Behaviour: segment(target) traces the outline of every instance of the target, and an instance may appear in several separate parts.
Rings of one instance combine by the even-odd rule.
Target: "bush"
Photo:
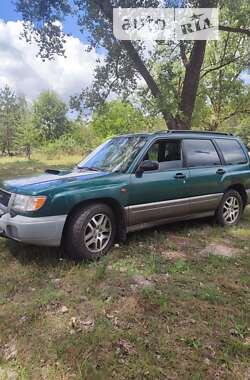
[[[96,137],[93,132],[91,128],[87,127],[77,126],[71,129],[69,133],[63,135],[58,139],[52,142],[47,143],[41,147],[41,153],[45,155],[49,159],[62,156],[66,154],[69,155],[79,155],[83,157],[90,153],[95,147],[99,145],[102,141],[101,139]]]

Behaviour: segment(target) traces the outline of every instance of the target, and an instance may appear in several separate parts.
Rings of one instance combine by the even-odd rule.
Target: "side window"
[[[149,150],[146,156],[146,158],[147,160],[158,161],[159,148],[159,144],[157,143],[153,145]]]
[[[247,162],[246,156],[240,144],[237,140],[227,139],[216,139],[216,142],[223,154],[226,164],[242,164]]]
[[[157,142],[151,146],[147,153],[144,157],[144,160],[154,160],[159,162],[159,171],[165,171],[169,169],[182,168],[181,141],[169,140],[163,140]]]
[[[208,166],[219,165],[221,164],[218,154],[211,140],[198,140],[186,139],[188,140],[184,140],[184,147],[186,155],[187,165],[187,166],[192,167]]]

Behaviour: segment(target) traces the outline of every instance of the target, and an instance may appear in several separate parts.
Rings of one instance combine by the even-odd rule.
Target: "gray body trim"
[[[215,212],[216,211],[209,211],[211,212],[200,213],[177,217],[165,218],[166,219],[157,220],[153,222],[147,222],[139,224],[133,225],[127,227],[127,233],[128,233],[145,229],[150,228],[161,225],[168,224],[173,222],[184,221],[195,219],[203,218],[211,216],[214,216]]]
[[[60,246],[61,242],[62,234],[66,219],[67,215],[47,217],[31,218],[19,215],[12,217],[8,212],[0,217],[0,236],[2,236],[21,242],[34,245],[53,246]]]
[[[128,222],[127,231],[145,228],[140,226],[147,224],[151,226],[159,224],[162,224],[177,220],[181,220],[199,217],[204,214],[214,214],[222,198],[223,193],[219,193],[215,194],[212,194],[178,199],[152,203],[134,205],[126,207],[127,218]]]

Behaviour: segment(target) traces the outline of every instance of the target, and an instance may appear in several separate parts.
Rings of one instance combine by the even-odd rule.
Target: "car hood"
[[[48,170],[42,174],[31,176],[23,176],[12,179],[6,180],[0,183],[0,188],[1,188],[7,191],[17,193],[39,191],[46,190],[52,187],[60,185],[65,183],[71,183],[75,181],[82,181],[106,175],[110,173],[104,172],[87,171],[69,170]]]

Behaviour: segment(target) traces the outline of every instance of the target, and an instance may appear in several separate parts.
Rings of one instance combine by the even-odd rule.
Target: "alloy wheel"
[[[240,203],[237,197],[233,196],[229,196],[231,197],[227,198],[224,204],[223,209],[223,217],[225,221],[227,224],[231,224],[235,223],[239,216],[240,212]]]
[[[84,233],[84,242],[88,250],[93,253],[101,253],[105,249],[109,242],[111,237],[112,231],[112,224],[110,218],[106,215],[101,213],[93,216],[86,226]]]

